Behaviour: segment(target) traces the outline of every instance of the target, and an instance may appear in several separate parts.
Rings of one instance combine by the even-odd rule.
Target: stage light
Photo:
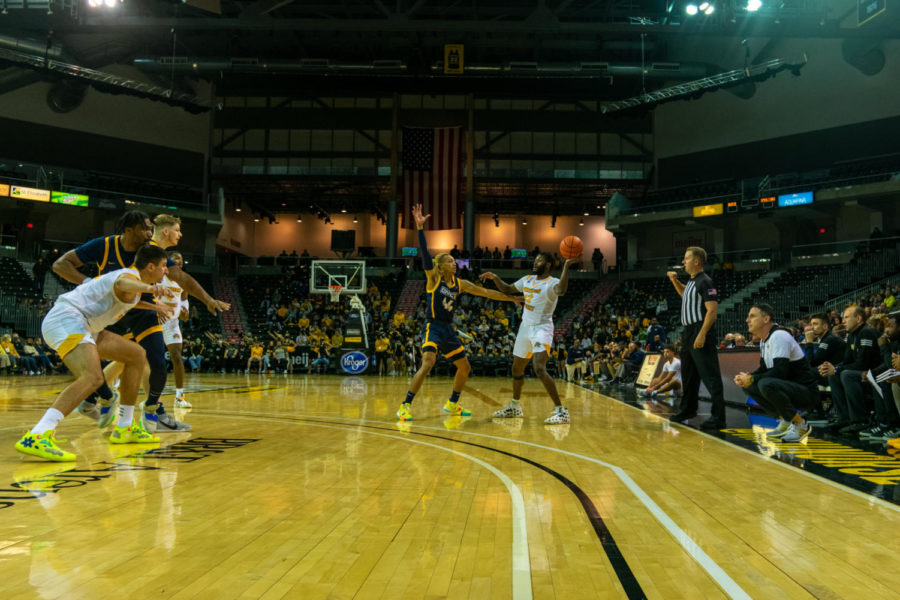
[[[747,12],[756,12],[761,8],[762,4],[762,0],[748,0],[746,8]]]
[[[692,3],[687,5],[686,4],[685,10],[686,14],[690,16],[695,16],[698,12],[698,6]]]

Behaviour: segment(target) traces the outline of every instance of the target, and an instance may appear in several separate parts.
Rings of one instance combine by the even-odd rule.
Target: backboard
[[[343,286],[342,294],[366,294],[365,260],[313,260],[311,264],[310,285],[310,292],[316,294],[329,294],[329,285],[339,285]]]

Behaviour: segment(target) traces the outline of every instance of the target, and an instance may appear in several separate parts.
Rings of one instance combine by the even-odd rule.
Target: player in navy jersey
[[[452,320],[459,294],[468,293],[502,301],[508,301],[521,304],[523,298],[509,296],[498,291],[484,289],[470,282],[456,278],[457,264],[449,253],[439,253],[432,259],[428,251],[423,227],[430,215],[422,215],[422,205],[413,206],[413,215],[417,228],[421,257],[427,278],[426,291],[426,319],[422,333],[422,365],[412,378],[406,398],[397,412],[398,419],[402,421],[412,421],[410,408],[414,397],[434,365],[439,351],[457,367],[451,397],[442,409],[454,416],[467,416],[472,414],[458,405],[458,401],[471,369],[464,347],[452,325]]]

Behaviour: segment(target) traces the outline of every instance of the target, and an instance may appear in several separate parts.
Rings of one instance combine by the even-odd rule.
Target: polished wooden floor
[[[52,464],[24,458],[12,449],[24,429],[35,422],[67,379],[62,377],[0,379],[0,478],[0,599],[275,598],[896,598],[900,592],[900,507],[857,492],[574,385],[558,383],[574,420],[570,426],[544,426],[551,405],[536,380],[526,381],[525,419],[495,420],[489,416],[510,397],[509,380],[474,378],[462,398],[475,415],[469,419],[444,417],[440,409],[449,391],[449,378],[430,378],[416,400],[412,425],[398,425],[392,416],[407,387],[405,377],[189,376],[191,433],[166,436],[160,445],[111,447],[89,419],[72,415],[57,430],[79,456],[76,464]]]

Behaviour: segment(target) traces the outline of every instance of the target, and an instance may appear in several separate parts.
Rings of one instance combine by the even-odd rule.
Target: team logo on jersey
[[[341,368],[347,373],[352,374],[356,374],[364,372],[368,366],[369,362],[368,357],[364,354],[360,352],[348,352],[343,355],[341,359]]]

